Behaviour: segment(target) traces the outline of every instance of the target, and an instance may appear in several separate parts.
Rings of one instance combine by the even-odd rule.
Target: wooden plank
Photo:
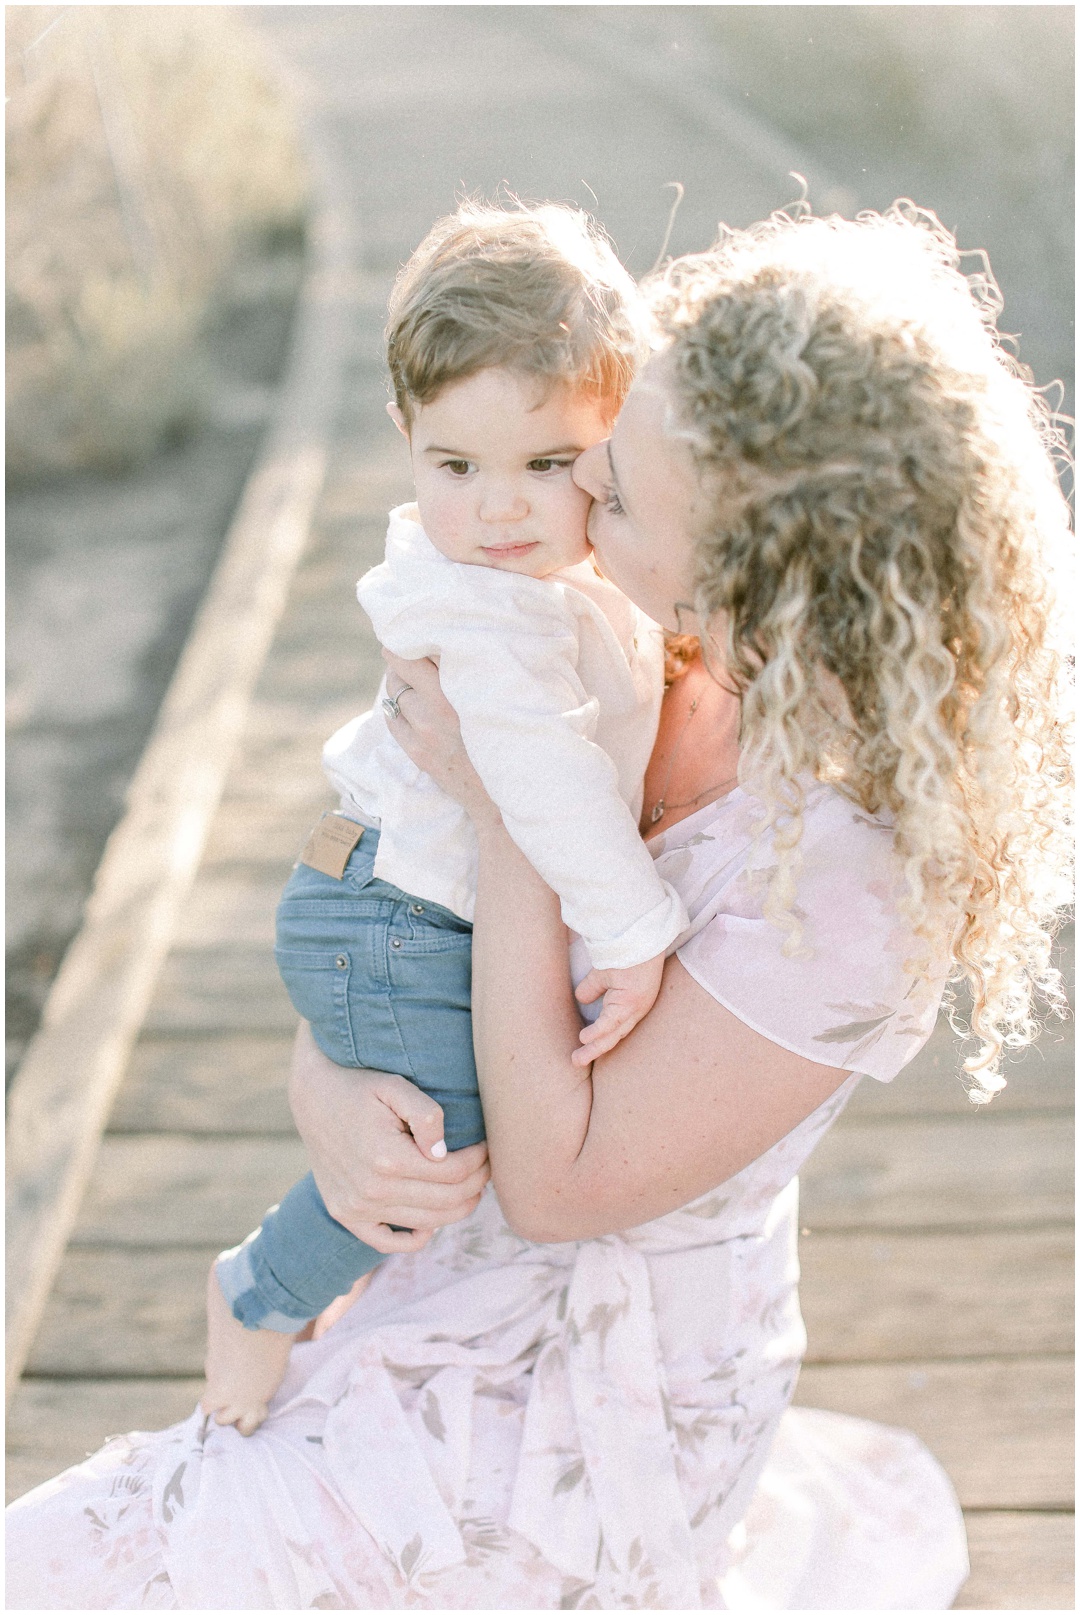
[[[310,702],[288,689],[272,699],[261,678],[258,690],[248,715],[241,744],[235,753],[229,777],[230,783],[237,771],[259,759],[290,758],[301,748],[320,743],[319,719]],[[354,691],[338,691],[336,701],[349,703],[350,697],[355,700]],[[301,587],[301,577],[299,573],[294,586]]]
[[[125,812],[108,840],[82,922],[51,988],[41,1021],[11,1088],[7,1132],[7,1392],[12,1394],[91,1170],[97,1143],[133,1047],[223,788],[257,682],[308,534],[329,460],[329,444],[349,350],[348,264],[359,254],[341,168],[329,152],[313,168],[314,191],[308,258],[297,307],[291,349],[270,427],[251,471],[145,750],[126,792]]]
[[[9,1502],[98,1449],[111,1435],[139,1429],[155,1430],[187,1418],[195,1408],[202,1386],[201,1378],[179,1380],[75,1381],[21,1380],[12,1399],[8,1417],[7,1495]]]
[[[336,695],[317,702],[310,701],[301,715],[288,700],[263,701],[256,720],[249,725],[228,775],[223,800],[265,801],[271,806],[286,811],[291,803],[311,800],[330,790],[321,766],[321,751],[327,736],[371,703],[361,698],[354,676]]]
[[[328,796],[337,804],[321,768],[321,749],[326,738],[361,709],[361,703],[355,701],[323,714],[304,742],[268,741],[250,749],[234,770],[229,783],[229,801],[241,799],[250,803],[264,800],[272,811],[287,814],[294,812],[308,813]],[[258,858],[258,849],[252,845],[251,856]]]
[[[137,1045],[131,1066],[110,1119],[109,1131],[133,1133],[166,1132],[210,1133],[221,1132],[295,1135],[285,1089],[293,1038],[287,1032],[274,1035],[245,1035],[213,1037],[143,1037]]]
[[[580,68],[596,72],[605,91],[617,82],[631,105],[656,99],[661,105],[678,106],[679,115],[702,130],[721,148],[726,146],[741,169],[776,179],[793,171],[806,177],[813,195],[835,193],[837,183],[813,150],[809,152],[750,108],[748,100],[729,99],[719,88],[716,68],[700,48],[677,55],[623,29],[616,33],[608,19],[589,8],[571,7],[560,21],[560,35]],[[530,30],[539,44],[543,23],[524,8],[519,28],[526,39]]]
[[[212,1138],[193,1139],[169,1135],[130,1136],[109,1134],[102,1142],[98,1159],[72,1238],[72,1244],[160,1247],[217,1245],[218,1250],[244,1239],[266,1211],[307,1169],[305,1152],[298,1140],[277,1137],[258,1139]]]
[[[814,1233],[800,1241],[802,1307],[809,1338],[808,1361],[869,1361],[894,1358],[1001,1356],[1071,1352],[1073,1343],[1073,1239],[1071,1227],[1056,1229],[918,1234]]]
[[[1022,1360],[807,1366],[800,1377],[795,1400],[802,1405],[846,1413],[913,1430],[937,1456],[949,1474],[964,1508],[1017,1509],[1071,1508],[1073,1499],[1072,1405],[1073,1373],[1071,1358],[1034,1357]]]
[[[283,879],[303,846],[307,831],[323,811],[336,805],[336,799],[326,786],[316,783],[306,798],[284,802],[254,795],[248,798],[235,795],[223,801],[214,819],[204,850],[201,868],[204,872],[218,865],[242,864],[249,869],[264,863]]]
[[[278,641],[283,653],[306,645],[329,666],[334,656],[343,653],[360,658],[371,673],[382,666],[376,638],[367,616],[357,602],[355,585],[357,577],[384,558],[389,506],[377,517],[359,520],[344,513],[343,504],[349,495],[341,493],[339,460],[344,450],[339,440],[332,483],[320,505],[318,539],[309,552],[308,563],[291,596]],[[376,454],[385,428],[383,423],[376,425],[364,454]],[[338,694],[358,689],[355,661],[349,676],[338,685]],[[265,668],[260,693],[275,688],[274,670]]]
[[[885,1120],[841,1119],[813,1153],[800,1175],[803,1188],[801,1221],[812,1229],[1019,1226],[1071,1219],[1073,1163],[1072,1118],[1053,1114],[992,1114],[980,1112],[969,1118],[892,1118]]]
[[[326,651],[327,659],[343,648],[361,656],[375,639],[369,620],[359,606],[354,589],[357,576],[384,557],[388,506],[379,519],[353,524],[340,512],[340,500],[335,497],[341,444],[336,445],[333,481],[320,505],[318,530],[302,574],[298,575],[280,631],[280,643],[286,650],[308,642],[316,653]],[[259,688],[260,696],[273,687],[273,673],[265,668]],[[354,546],[352,540],[361,533],[368,535]]]
[[[269,701],[289,693],[307,701],[309,714],[339,709],[342,703],[351,698],[352,716],[370,706],[386,667],[374,638],[370,651],[355,642],[352,633],[335,635],[328,646],[313,643],[310,631],[304,636],[297,627],[294,642],[275,646],[274,657],[267,667],[264,688]],[[328,730],[320,738],[320,745],[332,731]],[[361,611],[354,599],[353,610]]]
[[[993,1125],[986,1119],[964,1126],[962,1139],[937,1139],[954,1124],[888,1123],[872,1129],[862,1124],[825,1141],[818,1152],[824,1161],[809,1178],[802,1218],[814,1231],[877,1228],[897,1230],[919,1225],[1023,1226],[1060,1211],[1068,1196],[1053,1181],[1068,1174],[1060,1139],[1041,1118],[1005,1117]],[[302,1146],[287,1139],[197,1139],[162,1136],[110,1135],[105,1139],[75,1236],[80,1243],[189,1244],[244,1237],[252,1220],[304,1170]],[[968,1132],[978,1132],[982,1149],[974,1147]]]
[[[991,1511],[966,1515],[971,1575],[953,1605],[953,1609],[1002,1610],[1074,1610],[1074,1519],[1072,1513],[1007,1513]]]
[[[356,575],[383,559],[387,511],[414,497],[405,441],[381,438],[370,441],[351,463],[344,453],[335,469],[334,482],[324,508],[326,516],[348,524],[350,557],[354,564],[352,571]],[[375,347],[381,358],[385,303],[392,285],[391,278],[381,282],[382,310],[374,335]],[[371,391],[377,403],[383,402],[373,387]]]
[[[191,1249],[137,1250],[68,1250],[60,1268],[27,1364],[29,1374],[78,1377],[142,1375],[189,1376],[201,1374],[205,1347],[205,1288],[208,1269],[220,1245]]]
[[[144,1029],[152,1034],[171,1033],[194,1035],[212,1033],[294,1034],[299,1020],[277,970],[270,946],[237,945],[189,950],[174,949],[163,968],[155,995],[144,1020]]]
[[[930,1236],[815,1236],[803,1244],[803,1308],[809,1331],[808,1363],[961,1357],[1006,1353],[1069,1351],[1071,1338],[1070,1236],[1067,1229],[1050,1235]],[[207,1269],[219,1245],[192,1248],[120,1249],[72,1247],[65,1256],[31,1354],[30,1371],[45,1374],[194,1374],[200,1370],[204,1345],[204,1288]]]
[[[285,867],[278,873],[259,863],[253,868],[237,866],[200,872],[188,897],[174,943],[175,948],[186,950],[208,947],[256,946],[272,952],[275,938],[275,915],[278,902],[290,869]]]

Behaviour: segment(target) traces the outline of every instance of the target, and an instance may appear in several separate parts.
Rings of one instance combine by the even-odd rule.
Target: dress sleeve
[[[947,970],[943,954],[933,960],[898,911],[899,875],[889,826],[870,819],[834,792],[820,787],[807,804],[794,912],[802,925],[802,941],[793,954],[785,953],[786,934],[762,914],[764,892],[773,860],[766,837],[723,886],[712,917],[676,951],[682,964],[702,987],[747,1025],[784,1048],[816,1062],[890,1081],[912,1057],[933,1031]]]

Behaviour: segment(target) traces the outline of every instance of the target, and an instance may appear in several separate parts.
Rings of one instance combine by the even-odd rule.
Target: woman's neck
[[[646,839],[663,831],[730,792],[737,783],[738,761],[739,699],[716,682],[699,657],[669,688],[664,699],[657,738],[645,778],[642,832]]]

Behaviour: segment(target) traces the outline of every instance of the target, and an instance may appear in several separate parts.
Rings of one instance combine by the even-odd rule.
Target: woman
[[[581,456],[574,474],[595,501],[590,529],[600,567],[663,626],[698,638],[673,641],[673,677],[646,786],[645,834],[692,918],[653,1011],[625,1042],[583,1069],[558,904],[511,843],[463,752],[432,666],[391,663],[402,747],[471,813],[480,849],[473,988],[476,1045],[496,1200],[478,1149],[438,1165],[415,1146],[438,1137],[438,1115],[403,1079],[338,1072],[301,1039],[293,1093],[326,1204],[362,1238],[404,1252],[321,1337],[298,1349],[271,1419],[250,1441],[199,1418],[158,1435],[126,1437],[14,1507],[11,1595],[22,1607],[347,1608],[948,1608],[966,1572],[962,1522],[946,1478],[915,1438],[854,1420],[788,1408],[804,1340],[796,1296],[796,1170],[864,1075],[889,1081],[928,1036],[949,971],[969,981],[980,1052],[968,1065],[973,1097],[992,1095],[999,1047],[1030,1038],[1032,987],[1056,993],[1047,950],[1067,846],[1053,580],[1066,527],[1037,399],[991,338],[989,285],[966,286],[951,241],[932,221],[904,208],[854,223],[780,217],[673,266],[655,292],[659,350],[633,389],[609,445]]]

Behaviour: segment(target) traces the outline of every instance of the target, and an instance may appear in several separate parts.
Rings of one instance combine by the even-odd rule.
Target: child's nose
[[[491,522],[521,520],[529,514],[529,503],[520,487],[510,483],[488,483],[482,492],[479,510],[481,520]]]

